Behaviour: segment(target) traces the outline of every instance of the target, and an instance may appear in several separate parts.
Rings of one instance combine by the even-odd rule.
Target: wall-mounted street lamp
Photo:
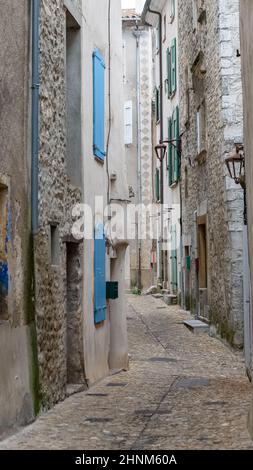
[[[247,213],[246,190],[245,167],[245,161],[244,148],[243,144],[236,143],[233,151],[228,158],[225,159],[225,162],[228,169],[229,175],[235,182],[236,184],[240,184],[244,192],[244,224],[247,225]]]
[[[167,149],[166,144],[165,146],[162,142],[162,144],[158,145],[155,146],[155,151],[158,159],[161,163],[164,159],[166,154]]]
[[[242,144],[235,144],[235,148],[231,154],[225,161],[226,164],[229,172],[230,177],[234,180],[236,184],[240,184],[243,189],[245,188],[245,165],[244,148]]]

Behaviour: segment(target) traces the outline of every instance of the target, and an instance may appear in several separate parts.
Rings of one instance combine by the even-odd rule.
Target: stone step
[[[208,324],[201,321],[200,320],[192,319],[193,320],[188,320],[184,321],[184,325],[194,334],[205,333],[209,333],[210,328]]]

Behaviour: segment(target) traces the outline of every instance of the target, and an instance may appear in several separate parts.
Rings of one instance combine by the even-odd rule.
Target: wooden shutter
[[[129,145],[133,143],[133,134],[132,105],[132,101],[126,101],[124,107],[124,135],[125,145]]]
[[[95,50],[93,54],[93,151],[94,155],[101,160],[104,160],[106,154],[105,151],[105,64],[101,55],[99,51]]]
[[[95,229],[94,248],[94,319],[96,324],[103,322],[106,318],[106,245],[105,240],[104,229],[103,224],[97,224]]]
[[[167,60],[167,93],[169,99],[171,95],[171,53],[170,48],[167,48],[166,56]]]
[[[171,51],[171,92],[174,93],[176,92],[177,86],[177,55],[176,38],[174,38],[172,42]]]
[[[170,186],[173,182],[173,146],[170,142],[168,145],[168,180]],[[172,124],[172,120],[170,117],[168,120],[168,140],[172,140],[173,139]]]
[[[178,274],[177,261],[177,236],[176,225],[173,225],[171,231],[171,284],[173,292],[177,291],[178,286],[178,282],[177,278]]]
[[[155,92],[156,96],[156,122],[159,122],[160,118],[160,92],[159,88],[156,88]]]
[[[172,22],[175,17],[175,0],[171,0],[171,18]]]

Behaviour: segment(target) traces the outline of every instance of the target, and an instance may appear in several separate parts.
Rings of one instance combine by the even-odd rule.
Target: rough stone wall
[[[198,217],[207,214],[207,244],[208,258],[207,263],[208,283],[205,313],[218,330],[220,334],[232,343],[241,346],[243,341],[243,331],[242,244],[243,207],[242,192],[227,176],[224,160],[233,149],[233,142],[242,142],[242,123],[240,59],[236,56],[239,45],[239,0],[207,0],[203,2],[206,12],[206,22],[198,23],[196,31],[193,31],[192,14],[192,2],[179,1],[179,51],[181,131],[186,131],[183,138],[182,177],[184,245],[192,245],[191,290],[191,306],[195,314],[198,301],[197,283],[194,259],[198,257],[196,246],[196,234],[195,211]],[[193,85],[191,69],[197,56],[201,50],[204,54],[204,66],[207,72],[202,80],[206,105],[206,161],[201,163],[196,160],[197,152],[197,130],[196,125],[197,95],[193,89]],[[186,119],[185,110],[186,90],[185,69],[188,65],[189,70],[190,108],[188,131],[184,126]],[[185,197],[185,187],[186,183],[185,168],[187,168],[187,177],[188,197]]]
[[[66,12],[63,0],[42,0],[41,5],[40,34],[40,141],[39,168],[39,230],[35,240],[36,272],[36,311],[40,374],[41,396],[43,406],[47,407],[65,397],[67,378],[67,320],[66,316],[67,300],[67,282],[66,237],[70,237],[72,221],[71,211],[74,204],[82,201],[82,189],[70,185],[66,168],[66,83],[65,56]],[[50,236],[50,224],[57,224],[59,231],[59,266],[52,266],[51,260]],[[71,4],[81,11],[81,1],[72,1]]]

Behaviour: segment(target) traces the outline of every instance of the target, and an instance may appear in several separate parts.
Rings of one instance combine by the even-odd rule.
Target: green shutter
[[[177,263],[177,236],[176,225],[173,225],[171,229],[171,284],[173,292],[177,291],[178,285],[177,274],[178,276]]]
[[[175,0],[171,0],[171,19],[174,19],[175,17]]]
[[[155,92],[156,108],[156,121],[157,123],[160,119],[160,92],[158,88],[156,88]]]
[[[171,92],[174,93],[176,92],[177,86],[177,55],[176,38],[174,38],[172,42],[171,51]]]
[[[178,107],[174,110],[173,115],[173,137],[174,141],[173,154],[173,182],[177,182],[179,180],[180,172],[180,163],[179,152],[180,148],[179,143],[180,134],[179,129],[179,109]]]
[[[168,180],[170,186],[173,182],[173,145],[169,143],[168,146]],[[173,139],[172,124],[172,120],[170,117],[168,120],[168,139],[169,141]]]
[[[167,60],[167,93],[169,99],[171,95],[171,53],[170,48],[167,48],[166,56]]]
[[[159,170],[160,169],[156,168],[156,176],[155,181],[156,197],[156,201],[159,201],[160,199],[160,183]]]

